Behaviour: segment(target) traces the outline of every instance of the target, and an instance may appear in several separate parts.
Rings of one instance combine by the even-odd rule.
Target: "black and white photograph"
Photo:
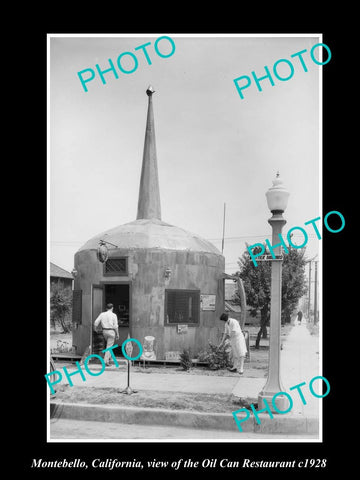
[[[342,240],[350,222],[343,198],[324,196],[326,177],[324,133],[329,117],[324,118],[324,77],[334,71],[337,51],[321,30],[310,33],[81,33],[46,33],[47,114],[46,190],[47,200],[46,344],[41,398],[45,405],[43,441],[52,454],[33,455],[28,466],[33,471],[117,472],[121,474],[153,472],[229,472],[328,471],[330,458],[320,450],[327,444],[327,416],[336,394],[333,372],[326,360],[329,356],[327,321],[337,327],[338,316],[331,318],[325,284],[329,279],[328,254],[323,255],[328,238],[332,247]],[[253,452],[268,444],[267,455]],[[96,446],[113,448],[97,452]]]

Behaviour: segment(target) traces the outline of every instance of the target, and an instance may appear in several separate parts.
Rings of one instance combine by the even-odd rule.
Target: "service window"
[[[169,290],[165,290],[165,316],[166,324],[186,324],[199,323],[200,309],[200,290]]]

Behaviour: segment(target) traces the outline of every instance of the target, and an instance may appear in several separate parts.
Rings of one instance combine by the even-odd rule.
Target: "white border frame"
[[[155,34],[133,33],[131,34],[47,34],[47,283],[47,365],[50,365],[50,238],[50,119],[50,38],[70,38],[91,37],[95,38],[140,37],[157,37],[165,35],[175,38],[210,38],[219,37],[233,38],[237,37],[244,38],[266,38],[283,37],[290,38],[301,37],[305,38],[312,37],[319,37],[319,43],[323,43],[323,33],[304,34],[300,33],[278,34],[195,34],[175,34],[167,33]],[[157,439],[72,439],[50,439],[50,403],[49,390],[46,388],[47,402],[47,443],[54,443],[171,443],[270,443],[323,443],[323,410],[322,399],[319,399],[319,438],[313,439],[296,438],[266,439],[226,439],[222,440],[216,439],[171,439],[167,438]],[[322,68],[319,68],[319,177],[320,181],[319,188],[319,204],[321,215],[323,210],[322,199],[322,174],[323,150],[322,146],[323,134]],[[319,310],[319,369],[321,375],[323,370],[323,334],[322,313],[323,309],[322,266],[322,243],[320,240],[319,249],[319,300],[318,304]],[[319,229],[322,238],[322,223]],[[322,60],[322,50],[320,50],[320,60]]]

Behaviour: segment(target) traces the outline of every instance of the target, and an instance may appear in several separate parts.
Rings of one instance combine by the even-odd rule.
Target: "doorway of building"
[[[112,350],[116,356],[123,356],[121,348],[122,343],[127,339],[130,332],[131,310],[130,293],[131,287],[130,283],[112,283],[110,282],[99,285],[93,285],[92,294],[92,322],[94,325],[94,322],[100,313],[106,310],[106,305],[111,302],[114,306],[113,311],[116,315],[118,320],[119,339],[115,342],[120,346]],[[102,333],[98,333],[92,329],[92,338],[91,342],[92,346],[92,353],[101,355],[101,351],[106,347]]]
[[[121,344],[126,340],[130,331],[130,283],[108,283],[104,285],[104,308],[109,303],[114,304],[113,312],[118,316],[119,338],[116,342],[119,346],[119,347],[113,350],[116,356],[122,356]]]

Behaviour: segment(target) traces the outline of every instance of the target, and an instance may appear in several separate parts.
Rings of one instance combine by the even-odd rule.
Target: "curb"
[[[70,419],[116,423],[185,427],[199,429],[213,429],[237,431],[241,434],[231,413],[209,413],[180,410],[172,410],[140,407],[121,407],[114,405],[80,404],[70,403],[50,402],[50,419]],[[258,424],[253,416],[242,424],[242,432],[248,432],[278,434],[306,434],[315,435],[319,433],[319,418],[306,416],[291,414],[278,415],[272,419],[268,415],[258,414],[261,424]]]

